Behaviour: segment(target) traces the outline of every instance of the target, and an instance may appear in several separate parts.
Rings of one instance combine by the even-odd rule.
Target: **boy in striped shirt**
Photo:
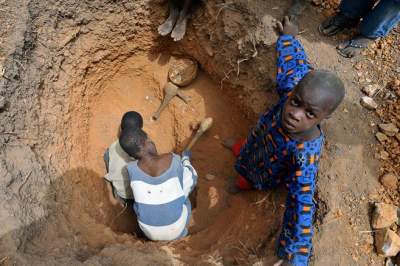
[[[136,161],[130,162],[127,167],[134,198],[134,210],[137,216],[139,225],[144,234],[151,240],[174,240],[186,236],[188,232],[187,228],[191,214],[191,204],[189,199],[189,195],[193,190],[197,183],[197,174],[190,162],[190,151],[183,152],[182,157],[173,153],[158,154],[155,144],[151,141],[143,130],[139,129],[134,132],[128,131],[122,133],[119,139],[120,145],[130,156],[139,159]]]

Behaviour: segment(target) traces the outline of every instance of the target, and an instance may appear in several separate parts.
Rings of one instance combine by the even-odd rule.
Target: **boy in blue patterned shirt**
[[[232,148],[233,153],[238,157],[235,168],[239,175],[233,187],[240,190],[253,189],[266,190],[282,184],[287,187],[288,193],[282,231],[279,239],[278,256],[282,259],[275,265],[289,265],[302,266],[307,265],[312,247],[312,224],[315,207],[313,200],[316,184],[318,165],[324,138],[319,125],[322,120],[328,118],[343,100],[345,92],[343,84],[335,74],[327,71],[313,70],[307,60],[305,52],[301,44],[295,37],[298,33],[298,27],[286,16],[282,24],[278,24],[281,35],[277,42],[277,90],[280,97],[279,103],[271,110],[263,114],[255,127],[250,133],[245,141],[231,142],[227,141],[223,144]]]

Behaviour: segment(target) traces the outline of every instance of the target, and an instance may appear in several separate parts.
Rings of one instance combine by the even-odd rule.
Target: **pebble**
[[[389,153],[385,151],[381,151],[380,154],[380,159],[384,160],[388,160],[390,156],[390,154]]]
[[[398,177],[393,173],[387,173],[382,176],[381,175],[380,181],[383,186],[387,189],[394,190],[397,188]]]
[[[380,131],[384,133],[385,135],[390,136],[395,136],[399,131],[399,129],[392,123],[386,123],[384,124],[379,124],[378,126]]]
[[[398,222],[398,209],[395,205],[383,203],[375,203],[375,207],[373,211],[372,216],[371,224],[374,229],[381,229],[390,227],[390,226],[396,222]]]
[[[384,144],[384,142],[388,140],[388,137],[384,134],[380,132],[377,132],[375,136],[376,136],[377,140],[382,144]]]
[[[378,106],[378,105],[371,97],[367,96],[362,96],[360,100],[360,104],[365,108],[369,110],[375,110]]]
[[[400,142],[400,133],[397,133],[395,136],[398,141]]]
[[[375,235],[375,246],[377,250],[377,252],[385,257],[393,257],[397,255],[399,253],[400,249],[400,236],[399,236],[394,232],[392,230],[386,229],[387,230],[378,231]]]
[[[379,92],[379,85],[375,84],[371,84],[367,85],[362,88],[362,92],[364,92],[367,96],[372,97],[377,93],[378,90]]]
[[[206,174],[205,177],[207,180],[211,181],[215,179],[215,175],[211,174]]]
[[[6,102],[5,97],[1,96],[0,97],[0,110],[4,109],[4,108],[6,104]]]

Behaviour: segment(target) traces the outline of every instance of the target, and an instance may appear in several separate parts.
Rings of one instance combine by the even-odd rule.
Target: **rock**
[[[369,110],[375,110],[378,106],[378,105],[371,97],[367,96],[363,96],[362,98],[361,96],[360,104],[365,108]]]
[[[372,97],[378,92],[380,88],[379,85],[375,84],[370,84],[368,85],[367,85],[362,88],[362,92],[364,92],[367,96]]]
[[[394,190],[397,188],[398,177],[393,173],[387,173],[382,176],[381,175],[380,181],[383,186],[387,189]]]
[[[6,97],[0,96],[0,110],[3,110],[5,108],[6,102],[5,98]]]
[[[194,60],[186,58],[176,58],[172,60],[168,74],[168,76],[171,82],[178,86],[185,86],[189,84],[196,78],[198,71],[198,63]]]
[[[378,126],[380,131],[387,135],[388,136],[395,136],[399,131],[399,129],[392,123],[387,123],[383,124],[379,124]]]
[[[377,132],[375,136],[376,136],[377,140],[382,144],[384,144],[384,142],[388,140],[388,137],[384,134],[380,132]]]
[[[389,153],[385,151],[381,151],[379,155],[379,158],[383,160],[385,160],[389,159],[390,155]]]
[[[373,211],[372,216],[371,224],[374,229],[380,229],[390,227],[393,223],[398,222],[398,211],[399,213],[398,207],[395,206],[391,204],[379,203],[375,203],[375,206]]]
[[[210,181],[211,181],[215,179],[215,175],[211,174],[206,174],[205,178]]]
[[[400,133],[397,133],[395,136],[398,141],[400,142]]]
[[[396,233],[389,229],[385,229],[377,232],[376,231],[375,238],[375,245],[377,252],[385,257],[391,257],[395,256],[399,253],[400,249],[400,237]]]

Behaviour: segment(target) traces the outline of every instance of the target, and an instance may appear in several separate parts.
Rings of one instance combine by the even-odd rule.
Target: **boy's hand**
[[[185,150],[182,152],[182,156],[183,160],[185,157],[190,160],[192,155],[192,152],[189,150]]]
[[[299,29],[297,25],[294,23],[294,19],[289,19],[289,17],[287,16],[285,16],[282,22],[280,22],[278,21],[276,25],[278,30],[281,35],[290,35],[295,36],[299,33]]]

